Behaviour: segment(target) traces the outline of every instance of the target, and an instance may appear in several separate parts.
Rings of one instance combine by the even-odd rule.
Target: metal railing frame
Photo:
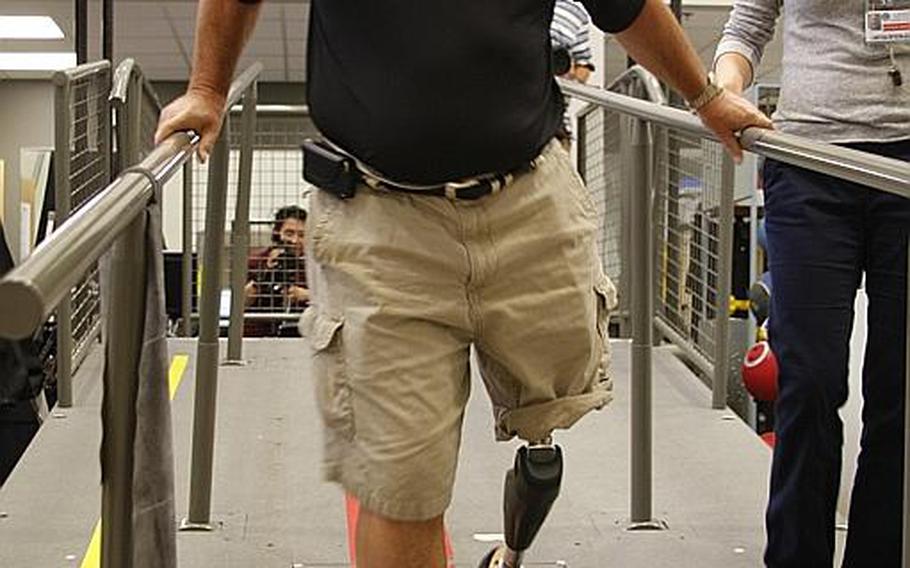
[[[633,204],[633,239],[631,260],[633,303],[632,418],[631,441],[632,462],[631,507],[633,524],[654,524],[651,497],[653,478],[651,467],[651,374],[650,334],[655,321],[662,332],[667,331],[653,315],[653,286],[647,284],[652,276],[653,255],[648,252],[651,208],[647,202],[652,196],[653,161],[646,158],[647,152],[653,152],[653,139],[646,133],[652,127],[671,128],[705,139],[717,142],[717,138],[693,115],[680,110],[598,89],[560,80],[560,85],[565,93],[604,108],[633,118],[632,134],[633,170],[644,166],[645,172],[634,172],[630,186]],[[740,142],[746,150],[777,160],[863,185],[910,199],[910,168],[905,162],[769,130],[749,128],[741,133]],[[717,321],[727,321],[732,246],[733,202],[733,167],[727,157],[722,174],[721,229]],[[701,356],[701,363],[713,378],[712,408],[725,408],[727,371],[729,347],[725,326],[719,324],[715,330],[715,359],[709,367]],[[904,482],[903,567],[910,567],[910,412],[910,388],[906,388]],[[910,296],[908,296],[907,321],[907,383],[910,384]],[[910,243],[908,243],[908,294],[910,294]]]
[[[145,256],[135,252],[144,249],[145,233],[144,210],[161,195],[163,187],[192,157],[199,143],[199,137],[189,131],[173,135],[153,149],[141,163],[124,169],[116,179],[73,214],[25,261],[0,280],[0,337],[15,339],[29,337],[63,301],[88,267],[110,251],[111,301],[118,305],[105,316],[107,350],[104,412],[109,429],[103,452],[106,469],[102,484],[102,528],[101,567],[106,568],[127,568],[132,565],[133,442],[137,426],[135,407],[138,385],[139,363],[145,308]],[[122,69],[117,88],[112,90],[113,105],[122,121],[117,126],[129,130],[120,134],[125,165],[138,151],[135,132],[139,127],[140,88],[149,88],[137,66]],[[255,64],[232,85],[228,108],[253,89],[262,66]],[[209,368],[207,386],[214,400],[213,378],[217,376],[217,359],[213,375]],[[211,201],[221,201],[220,210],[224,210],[224,191],[211,191]],[[207,374],[199,365],[200,378]]]
[[[186,338],[193,336],[191,315],[193,311],[193,253],[192,249],[193,235],[192,229],[193,215],[193,163],[191,159],[184,165],[183,172],[182,242],[183,240],[181,283],[181,310],[180,335]]]
[[[170,137],[139,165],[126,171],[54,232],[30,257],[0,282],[0,311],[7,315],[0,322],[0,336],[18,338],[29,336],[69,292],[87,268],[99,260],[103,254],[112,249],[111,264],[112,299],[119,307],[107,317],[107,375],[104,411],[108,418],[110,434],[104,451],[108,468],[102,483],[102,568],[127,567],[132,565],[132,522],[133,440],[136,428],[135,401],[138,377],[138,350],[141,344],[145,304],[144,282],[144,256],[135,252],[144,248],[144,227],[142,213],[166,180],[174,173],[174,166],[191,156],[197,142],[195,137],[183,132]]]
[[[253,145],[256,128],[257,104],[257,91],[254,82],[244,96],[241,114],[242,133],[239,160],[238,185],[236,211],[231,232],[231,302],[227,360],[233,364],[242,364],[243,315],[245,308],[245,289],[250,238],[250,226],[249,221],[253,159]],[[229,114],[225,121],[232,120]]]
[[[54,112],[54,148],[55,226],[60,227],[72,213],[71,164],[72,160],[71,131],[76,121],[70,105],[73,82],[95,75],[100,76],[110,89],[111,64],[107,60],[81,65],[71,69],[56,72],[52,78],[55,87]],[[57,405],[62,408],[70,408],[73,403],[73,373],[87,354],[87,347],[74,355],[73,305],[71,293],[60,300],[56,313],[56,363]],[[100,133],[101,155],[105,157],[105,183],[110,179],[110,122],[102,119]],[[100,323],[86,334],[86,347],[100,332]],[[109,107],[105,105],[105,116],[109,115]]]
[[[255,130],[255,116],[259,75],[263,65],[256,63],[244,71],[233,83],[225,105],[225,115],[221,132],[212,152],[209,171],[206,206],[205,232],[201,263],[202,277],[199,312],[199,335],[197,345],[196,387],[195,391],[189,511],[181,526],[181,530],[211,530],[210,520],[219,355],[219,310],[230,150],[231,108],[242,101],[244,108],[242,117],[244,134],[241,147],[241,163],[234,224],[237,242],[249,242],[249,226],[248,221],[252,159],[252,134]],[[241,283],[241,293],[232,295],[231,323],[229,329],[228,364],[238,364],[242,355],[243,296]],[[242,280],[246,274],[246,247],[232,255],[232,264]],[[240,306],[239,313],[235,307],[239,300]],[[232,275],[232,283],[238,279]]]
[[[121,172],[130,164],[139,163],[142,145],[141,138],[141,128],[133,126],[140,124],[144,105],[151,103],[155,112],[160,113],[162,105],[156,93],[137,62],[131,58],[126,58],[118,65],[113,74],[110,103],[117,125],[125,124],[131,127],[115,129],[117,147],[114,174]]]

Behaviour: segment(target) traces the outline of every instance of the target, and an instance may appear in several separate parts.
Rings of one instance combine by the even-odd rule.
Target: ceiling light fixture
[[[62,30],[52,18],[48,16],[0,16],[0,39],[63,39],[64,35]]]
[[[0,71],[51,71],[75,67],[77,61],[76,54],[72,52],[0,52]]]

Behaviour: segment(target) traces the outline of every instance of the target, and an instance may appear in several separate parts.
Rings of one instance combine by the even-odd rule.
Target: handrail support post
[[[236,207],[232,231],[231,260],[231,305],[228,341],[227,364],[236,365],[243,364],[242,353],[245,301],[245,286],[247,279],[247,266],[250,241],[250,228],[249,224],[254,142],[256,125],[257,85],[254,81],[245,92],[242,115],[242,130]]]

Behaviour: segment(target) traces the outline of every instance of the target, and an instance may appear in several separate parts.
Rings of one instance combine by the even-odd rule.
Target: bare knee
[[[445,568],[444,547],[444,525],[443,516],[421,521],[401,521],[388,518],[362,509],[358,520],[357,539],[358,568]]]

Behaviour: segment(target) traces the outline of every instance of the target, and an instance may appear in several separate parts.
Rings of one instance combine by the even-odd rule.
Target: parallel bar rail
[[[136,402],[145,305],[146,256],[136,251],[145,247],[145,210],[167,182],[191,160],[200,140],[194,132],[175,133],[152,150],[138,165],[125,168],[116,180],[87,200],[83,207],[70,216],[29,258],[0,281],[0,337],[23,338],[30,336],[78,283],[86,269],[111,249],[111,297],[119,307],[108,312],[104,408],[106,435],[102,453],[105,474],[102,495],[102,568],[129,568],[133,560],[133,446],[137,426]],[[152,115],[157,113],[158,101],[134,64],[129,63],[120,70],[117,87],[111,91],[118,112],[120,143],[121,165],[134,163],[141,149],[140,134],[142,104],[151,104]],[[253,89],[262,65],[256,65],[245,71],[232,87],[225,111]],[[109,141],[110,114],[105,112],[98,143],[104,150],[106,161],[111,158]],[[74,74],[85,78],[94,69],[110,69],[106,63],[78,69]],[[215,382],[211,380],[203,397],[214,402]],[[223,227],[224,192],[212,191],[216,207],[220,194]],[[202,444],[211,461],[212,438]],[[213,247],[209,255],[220,263],[218,247]],[[226,153],[223,149],[223,169],[226,184]],[[226,134],[220,138],[220,146],[226,149]],[[215,377],[217,373],[217,335],[215,346]],[[200,358],[200,383],[205,374]],[[208,291],[217,301],[218,289]],[[214,419],[214,405],[207,417]]]
[[[15,339],[25,338],[38,328],[81,277],[85,270],[99,259],[144,208],[153,194],[152,179],[159,183],[171,177],[179,166],[191,156],[198,142],[198,136],[188,133],[177,133],[163,142],[138,166],[128,170],[55,231],[21,264],[0,281],[0,311],[6,315],[0,319],[0,336]]]
[[[906,162],[764,129],[747,128],[740,135],[740,142],[745,149],[770,158],[910,199],[910,168]],[[634,523],[647,523],[651,515],[651,486],[650,455],[640,455],[650,451],[650,425],[636,418],[650,414],[650,397],[645,394],[650,387],[650,356],[645,354],[642,342],[654,324],[672,338],[674,330],[659,319],[633,314],[633,346],[643,350],[638,362],[633,356],[633,423],[631,447],[633,452],[632,517]],[[732,192],[732,167],[727,159],[723,166],[719,248],[719,284],[715,318],[721,324],[715,327],[714,362],[697,355],[695,362],[714,379],[712,405],[715,409],[726,405],[726,384],[729,361],[729,340],[727,336],[727,304],[730,288],[730,263],[722,261],[730,255],[733,213]],[[559,84],[565,93],[618,113],[631,116],[652,125],[666,127],[717,142],[717,138],[693,115],[680,110],[610,92],[561,80]],[[910,567],[910,415],[907,411],[910,407],[910,243],[908,243],[908,271],[906,383],[904,480],[903,567]],[[654,288],[645,284],[650,273],[651,255],[646,252],[632,257],[633,302],[638,310],[647,310],[650,300],[633,300],[644,290],[650,298],[654,293]],[[647,214],[639,206],[632,221],[634,226],[647,224]],[[632,190],[652,193],[653,187],[642,188],[640,183],[634,183]],[[687,342],[677,336],[675,343],[685,346]],[[646,168],[649,172],[655,165],[649,161]]]
[[[759,128],[746,128],[739,139],[745,149],[761,155],[828,175],[837,177],[910,199],[910,169],[905,162],[835,145],[810,141],[804,138]],[[719,141],[716,136],[701,123],[697,117],[684,111],[561,80],[560,85],[563,91],[573,96],[623,114],[631,115],[651,123],[676,129],[715,141]]]

